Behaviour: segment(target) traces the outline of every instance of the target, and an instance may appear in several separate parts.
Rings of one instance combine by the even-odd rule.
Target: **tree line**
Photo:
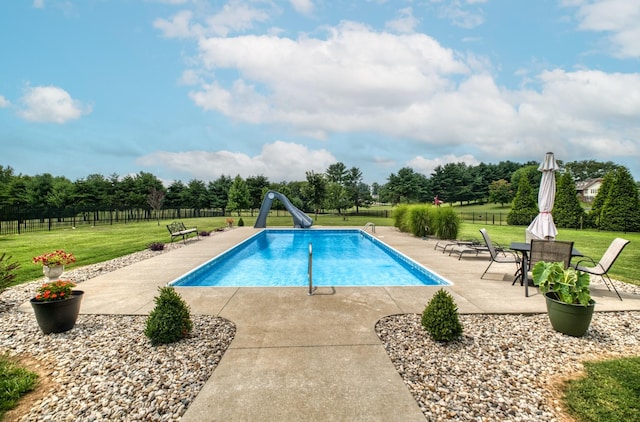
[[[384,184],[374,183],[370,185],[363,182],[363,174],[357,166],[349,168],[342,162],[333,163],[322,173],[306,172],[306,179],[301,181],[270,182],[267,177],[260,175],[247,177],[224,175],[207,182],[193,179],[185,183],[178,180],[165,187],[159,178],[146,172],[126,176],[93,174],[72,182],[64,176],[53,176],[47,173],[32,176],[16,174],[12,168],[0,166],[0,209],[8,207],[37,208],[47,207],[61,209],[68,207],[89,210],[144,210],[150,215],[159,209],[191,209],[198,215],[199,210],[218,209],[223,214],[258,209],[267,190],[276,190],[285,195],[297,207],[307,212],[335,211],[340,214],[353,208],[370,207],[375,201],[395,205],[402,203],[433,203],[435,198],[449,204],[463,204],[491,202],[511,207],[510,224],[529,224],[520,219],[537,213],[537,192],[541,177],[537,162],[518,163],[510,161],[503,161],[497,164],[481,163],[475,166],[459,163],[450,163],[436,167],[429,177],[408,167],[401,168],[397,173],[390,174]],[[590,178],[605,177],[601,192],[625,190],[635,193],[637,200],[637,186],[626,169],[613,163],[588,160],[561,164],[561,181],[566,177],[566,181],[558,184],[557,204],[553,214],[563,213],[562,189],[566,189],[567,202],[571,198],[580,206],[576,197],[575,183]],[[597,198],[590,213],[579,216],[582,226],[604,227],[619,219],[610,217],[609,211],[616,201]],[[570,222],[564,223],[565,217],[560,218],[561,224],[575,225],[575,215]],[[282,204],[276,201],[273,208],[283,209]],[[578,214],[576,206],[572,203],[573,214]],[[629,177],[620,176],[621,171]],[[564,188],[564,182],[571,182]]]

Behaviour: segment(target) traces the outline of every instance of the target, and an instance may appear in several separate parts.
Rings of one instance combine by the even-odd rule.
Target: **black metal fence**
[[[191,218],[218,217],[226,215],[219,209],[163,209],[156,212],[148,209],[106,210],[90,210],[77,207],[54,208],[50,207],[39,208],[14,206],[0,209],[0,235],[16,234],[79,227],[85,225],[93,226],[104,225],[123,224],[146,221],[165,220],[175,220]],[[460,216],[463,221],[476,224],[499,225],[507,225],[507,213],[477,212],[460,212]],[[393,210],[379,210],[361,209],[356,213],[355,211],[343,213],[344,217],[359,216],[366,216],[384,218],[393,218]],[[278,214],[284,211],[270,210]],[[247,211],[253,216],[255,210]],[[532,215],[532,219],[536,216]]]
[[[480,224],[488,224],[500,226],[508,226],[507,219],[508,212],[475,212],[462,212],[458,214],[461,220],[467,223]],[[526,221],[532,221],[539,213],[521,213],[516,219],[521,222],[522,225],[527,225]]]
[[[0,235],[24,233],[28,232],[49,231],[58,229],[78,227],[85,225],[95,226],[102,225],[124,224],[145,221],[186,219],[187,218],[216,217],[224,215],[221,209],[165,209],[157,211],[146,209],[109,210],[90,210],[73,207],[58,208],[44,207],[40,208],[15,206],[0,209]]]

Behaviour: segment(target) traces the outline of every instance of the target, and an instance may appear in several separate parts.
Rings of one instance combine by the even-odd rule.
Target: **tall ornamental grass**
[[[401,205],[394,211],[394,225],[402,232],[412,233],[414,236],[421,237],[432,235],[442,239],[457,239],[460,229],[461,221],[459,216],[453,208],[449,207],[438,207],[428,204],[416,204],[412,205]]]

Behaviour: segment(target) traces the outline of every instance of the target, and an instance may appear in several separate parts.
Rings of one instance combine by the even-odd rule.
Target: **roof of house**
[[[577,182],[576,185],[576,190],[578,191],[582,191],[586,190],[592,186],[597,183],[601,183],[603,179],[601,178],[594,178],[590,179],[586,179],[582,181]]]

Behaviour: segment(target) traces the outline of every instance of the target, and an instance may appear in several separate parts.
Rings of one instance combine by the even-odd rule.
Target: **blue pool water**
[[[308,259],[310,242],[313,250],[312,277],[314,286],[404,286],[447,285],[451,283],[412,260],[396,251],[369,234],[360,230],[294,229],[266,229],[257,234],[171,283],[175,286],[263,287],[308,286]]]

